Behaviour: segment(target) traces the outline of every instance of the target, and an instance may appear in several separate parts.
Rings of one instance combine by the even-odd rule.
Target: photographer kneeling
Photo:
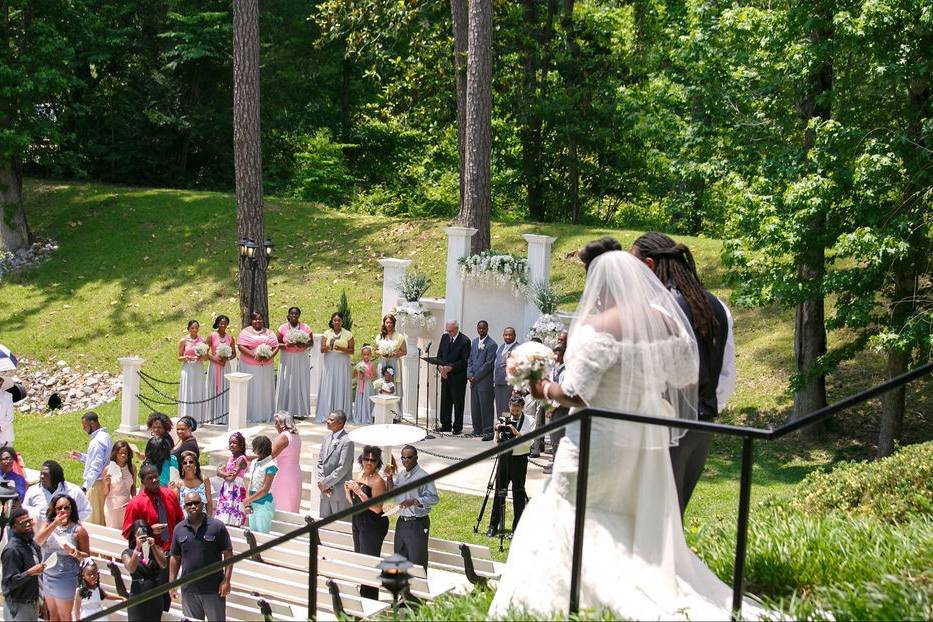
[[[527,500],[525,489],[528,461],[528,455],[531,445],[531,441],[518,446],[510,452],[499,455],[496,477],[496,488],[487,536],[492,538],[499,533],[500,522],[503,518],[505,498],[511,481],[514,512],[512,531],[516,528]],[[535,419],[524,414],[525,400],[519,395],[513,394],[509,401],[510,412],[500,417],[495,427],[495,439],[497,443],[507,441],[515,437],[532,432],[535,428]]]

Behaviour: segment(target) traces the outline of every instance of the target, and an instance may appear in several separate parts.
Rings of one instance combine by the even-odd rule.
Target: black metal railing
[[[426,483],[435,481],[506,452],[521,444],[575,423],[580,423],[580,437],[578,451],[578,468],[569,605],[570,614],[576,614],[580,608],[580,585],[582,569],[582,556],[588,480],[591,427],[592,418],[607,419],[694,430],[743,438],[735,557],[732,586],[733,590],[732,610],[734,619],[741,617],[752,473],[754,439],[770,441],[779,439],[797,430],[820,422],[846,409],[925,376],[933,372],[933,362],[927,364],[776,428],[761,429],[702,421],[683,420],[590,408],[578,411],[536,429],[532,432],[500,443],[462,461],[443,468],[423,478],[398,486],[383,494],[316,521],[308,515],[306,525],[251,549],[187,574],[181,578],[153,589],[86,618],[90,620],[101,619],[127,607],[137,605],[194,581],[219,572],[228,566],[305,535],[309,535],[309,573],[307,603],[309,619],[317,619],[317,596],[319,532],[328,525],[346,519],[377,504],[383,504]]]

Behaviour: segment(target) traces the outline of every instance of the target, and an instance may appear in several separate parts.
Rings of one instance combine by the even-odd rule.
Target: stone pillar
[[[120,424],[117,431],[123,433],[134,433],[139,431],[139,403],[138,398],[140,386],[139,372],[144,361],[141,357],[134,355],[117,358],[122,368],[121,418]]]
[[[226,374],[225,377],[229,382],[229,404],[228,431],[242,430],[248,427],[247,420],[247,413],[248,383],[253,375],[249,373],[234,372]]]
[[[534,234],[522,234],[528,245],[528,252],[527,252],[529,272],[528,276],[529,284],[545,282],[550,283],[551,252],[552,246],[556,238],[550,236]],[[541,313],[532,301],[526,303],[523,334],[527,333]]]
[[[394,309],[401,294],[399,287],[399,282],[403,279],[412,260],[389,258],[383,258],[378,261],[384,267],[383,284],[382,310],[380,318],[390,312]]]
[[[397,411],[400,399],[397,395],[378,395],[369,396],[374,405],[373,412],[373,424],[392,424],[394,419],[393,411]]]
[[[461,324],[463,319],[463,305],[464,285],[458,262],[460,258],[470,255],[471,238],[478,231],[474,228],[453,226],[445,228],[448,238],[448,246],[446,272],[446,282],[445,317],[437,319],[443,330],[444,323],[449,320],[455,320]]]
[[[313,341],[312,346],[308,350],[310,358],[310,380],[309,395],[310,411],[309,416],[313,419],[315,413],[320,383],[323,360],[323,356],[320,351],[322,335],[316,332],[313,336]]]
[[[419,364],[418,351],[418,336],[408,335],[406,341],[407,353],[401,360],[403,376],[402,375],[403,382],[401,411],[407,414],[415,416],[417,394],[418,390],[418,368]]]

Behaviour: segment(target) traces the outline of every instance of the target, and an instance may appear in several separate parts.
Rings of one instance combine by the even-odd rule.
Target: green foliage
[[[334,144],[330,131],[322,128],[311,135],[294,136],[286,141],[293,148],[294,168],[291,178],[291,194],[297,198],[319,201],[328,204],[338,204],[350,193],[354,180],[345,161],[344,149],[352,145]]]
[[[406,301],[411,302],[418,301],[430,287],[432,283],[431,279],[425,273],[414,272],[407,272],[398,285],[399,290]]]
[[[337,311],[343,315],[343,322],[342,326],[348,330],[352,330],[353,321],[352,314],[347,297],[346,290],[342,290],[340,299],[338,305]]]
[[[542,314],[553,314],[556,310],[561,298],[555,287],[550,282],[536,281],[528,284],[528,294],[530,299]]]
[[[830,472],[812,472],[798,488],[793,503],[795,508],[806,513],[819,514],[835,510],[857,515],[867,515],[890,522],[905,522],[920,514],[933,515],[933,442],[905,446],[889,457],[876,461],[847,462],[835,465]]]

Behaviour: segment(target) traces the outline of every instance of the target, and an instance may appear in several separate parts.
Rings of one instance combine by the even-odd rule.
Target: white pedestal
[[[392,424],[394,419],[393,411],[397,411],[400,399],[397,395],[374,395],[369,398],[374,403],[373,413],[373,424]]]
[[[144,361],[141,357],[133,355],[118,358],[122,368],[121,414],[121,421],[117,431],[124,433],[138,432],[139,428],[139,404],[138,399],[140,384],[139,372]]]
[[[384,267],[383,284],[382,308],[381,317],[391,312],[395,307],[401,295],[399,284],[404,277],[413,260],[390,258],[383,258],[378,261]]]
[[[470,254],[472,236],[476,233],[477,229],[466,227],[446,227],[445,231],[448,237],[448,247],[446,271],[446,281],[445,318],[439,318],[439,323],[442,327],[448,321],[453,320],[462,323],[463,293],[463,279],[460,273],[459,259]]]
[[[320,389],[322,362],[322,355],[320,351],[322,334],[314,334],[313,339],[313,343],[308,351],[310,358],[310,385],[309,390],[310,416],[313,418],[315,414],[319,387]]]
[[[225,374],[225,378],[230,382],[229,403],[228,430],[235,431],[247,428],[247,411],[248,383],[253,375],[248,373],[235,372]]]

